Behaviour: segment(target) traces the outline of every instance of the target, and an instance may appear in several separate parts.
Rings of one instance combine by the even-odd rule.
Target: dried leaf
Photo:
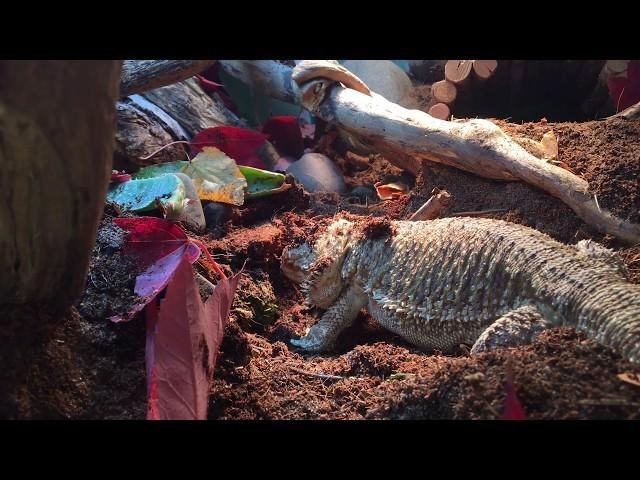
[[[229,279],[220,280],[206,303],[202,303],[193,270],[187,259],[183,258],[169,284],[165,298],[161,300],[158,312],[150,304],[147,318],[148,324],[146,359],[147,363],[149,400],[148,419],[187,420],[206,419],[209,390],[219,348],[239,278],[239,274]]]
[[[201,152],[204,147],[215,147],[234,160],[237,164],[261,168],[266,167],[259,155],[259,152],[267,139],[265,135],[251,130],[238,127],[225,126],[208,128],[200,132],[191,142],[191,150],[193,154]]]
[[[157,177],[165,174],[172,173],[177,173],[182,172],[184,168],[190,162],[184,161],[177,161],[175,162],[171,162],[160,164],[150,165],[146,167],[142,168],[132,175],[134,179],[145,179]]]
[[[213,147],[204,147],[202,151],[189,163],[181,170],[192,179],[197,189],[200,199],[236,205],[242,205],[244,201],[244,191],[247,187],[247,182],[235,162],[221,151]]]
[[[128,232],[122,251],[133,258],[136,263],[143,271],[136,279],[134,293],[141,297],[141,301],[132,307],[130,311],[123,315],[109,318],[115,322],[128,321],[154,299],[156,295],[165,288],[182,259],[186,258],[191,264],[199,258],[201,252],[198,246],[192,243],[189,238],[179,226],[163,219],[151,217],[139,217],[137,218],[118,218],[113,220],[117,226]]]
[[[216,63],[196,76],[203,90],[211,95],[217,94],[229,110],[236,114],[239,113],[236,106],[224,86],[220,80],[220,64],[216,62]]]
[[[640,387],[640,375],[635,373],[627,372],[619,374],[616,376],[621,380],[625,382],[635,386]]]
[[[385,200],[394,199],[398,198],[403,195],[407,194],[409,190],[408,186],[402,183],[391,183],[383,185],[378,181],[374,186],[380,199]]]
[[[527,417],[523,407],[516,394],[512,378],[512,374],[508,371],[505,389],[506,390],[505,407],[504,412],[501,418],[503,420],[527,420]]]
[[[268,138],[282,156],[291,156],[298,159],[304,152],[304,142],[301,129],[299,124],[298,117],[294,116],[273,116],[262,126],[262,131]]]
[[[553,131],[551,130],[544,134],[540,143],[542,150],[543,154],[543,158],[547,160],[558,160],[558,141]]]
[[[168,218],[178,218],[184,207],[185,195],[185,187],[181,180],[172,174],[159,177],[128,181],[118,184],[107,192],[107,201],[114,203],[123,211],[142,212],[150,211],[159,208],[165,212]]]
[[[284,183],[285,175],[251,167],[241,166],[239,168],[243,176],[246,178],[248,186],[245,196],[247,198],[258,198],[280,193],[289,189],[292,184]]]

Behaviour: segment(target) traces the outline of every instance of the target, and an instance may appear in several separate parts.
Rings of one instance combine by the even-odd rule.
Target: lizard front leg
[[[335,340],[342,331],[353,323],[359,312],[368,302],[368,297],[358,286],[350,286],[347,290],[340,295],[333,305],[330,306],[323,315],[320,321],[311,328],[306,336],[299,339],[292,339],[290,343],[307,351],[317,353],[330,350],[333,348]]]

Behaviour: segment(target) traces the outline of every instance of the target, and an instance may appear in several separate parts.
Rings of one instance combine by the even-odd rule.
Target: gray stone
[[[340,193],[346,193],[347,189],[343,177],[342,173],[332,160],[323,154],[315,153],[307,153],[294,163],[287,169],[287,173],[291,174],[308,192],[319,192],[324,191]]]
[[[373,187],[363,186],[358,186],[351,190],[350,196],[357,197],[363,204],[366,200],[371,201],[375,201],[379,200],[376,193],[375,189]]]
[[[231,218],[233,210],[231,206],[227,204],[214,202],[210,202],[204,206],[203,210],[206,221],[206,228],[210,230],[224,223]]]
[[[342,65],[357,76],[374,92],[394,103],[398,103],[412,92],[412,83],[408,76],[402,69],[392,62],[387,60],[347,60]]]

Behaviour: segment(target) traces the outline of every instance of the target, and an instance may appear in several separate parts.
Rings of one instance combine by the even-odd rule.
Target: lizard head
[[[343,280],[341,276],[341,271],[344,260],[349,250],[351,242],[354,238],[354,224],[344,219],[340,219],[332,223],[325,232],[318,236],[312,246],[308,242],[296,247],[289,247],[284,250],[281,259],[281,269],[287,278],[302,285],[308,303],[326,309],[334,302],[341,292],[343,287]]]

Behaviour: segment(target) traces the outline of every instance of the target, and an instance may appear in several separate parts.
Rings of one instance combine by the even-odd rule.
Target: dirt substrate
[[[454,199],[444,216],[467,211],[501,210],[481,216],[508,220],[534,227],[567,244],[591,237],[620,252],[635,282],[640,282],[640,247],[628,247],[587,227],[569,208],[545,193],[524,184],[485,180],[450,168],[429,164],[417,178],[408,177],[379,156],[363,157],[345,152],[329,152],[343,171],[350,190],[347,195],[307,194],[296,187],[279,196],[252,201],[235,211],[230,222],[201,238],[226,271],[236,271],[245,266],[221,349],[211,391],[209,419],[494,419],[503,415],[507,369],[513,372],[514,387],[530,419],[640,418],[640,387],[619,378],[619,374],[640,372],[616,354],[568,328],[545,331],[532,345],[469,357],[464,349],[448,355],[425,354],[379,326],[363,310],[354,325],[341,335],[336,353],[306,356],[289,347],[289,339],[303,335],[322,313],[304,306],[300,290],[280,273],[279,258],[284,248],[313,236],[337,211],[403,220],[417,210],[435,187],[447,189]],[[105,283],[97,257],[111,237],[105,236],[94,254],[93,282],[86,297],[77,304],[84,317],[73,310],[59,328],[67,332],[55,351],[49,359],[81,358],[75,368],[75,400],[64,394],[64,381],[46,382],[46,371],[33,373],[31,380],[43,397],[29,416],[55,416],[80,418],[145,418],[144,319],[114,325],[103,317],[118,311],[118,303],[105,303],[99,293],[122,286],[119,298],[125,298],[132,277],[124,275],[119,284],[109,277]],[[497,121],[508,133],[540,140],[545,132],[552,128],[559,140],[559,158],[589,182],[601,206],[626,219],[640,223],[640,122],[620,119],[608,122],[515,125]],[[377,201],[372,188],[375,182],[401,181],[411,188],[409,195],[388,202]],[[77,402],[76,408],[63,408],[64,402]]]
[[[370,158],[332,152],[350,187],[371,187],[374,182],[400,180],[413,187],[408,197],[382,203],[356,195],[313,194],[309,198],[309,209],[264,216],[266,223],[256,229],[254,224],[232,226],[225,237],[209,243],[220,258],[233,253],[232,267],[237,268],[248,258],[247,269],[257,289],[268,279],[279,305],[271,324],[241,320],[241,328],[233,311],[213,384],[209,416],[213,419],[497,419],[504,411],[506,370],[512,370],[516,392],[530,419],[640,419],[640,387],[621,380],[618,375],[640,371],[614,353],[568,328],[545,331],[532,345],[470,357],[463,351],[450,355],[427,355],[377,325],[364,311],[352,327],[340,337],[338,351],[331,355],[306,355],[289,348],[288,340],[303,335],[322,313],[305,308],[300,291],[279,273],[278,254],[285,245],[298,243],[338,211],[400,219],[409,217],[429,196],[434,187],[447,189],[455,199],[443,216],[463,212],[499,209],[503,211],[481,216],[504,219],[534,227],[563,242],[572,243],[589,237],[617,250],[625,260],[634,281],[640,282],[640,247],[631,248],[586,226],[568,207],[548,195],[526,184],[489,181],[441,165],[428,165],[414,182],[377,155]],[[559,139],[559,158],[589,182],[601,205],[622,218],[640,222],[640,122],[617,120],[609,122],[516,125],[495,121],[510,134],[539,140],[551,128]],[[270,199],[247,208],[271,212]]]

